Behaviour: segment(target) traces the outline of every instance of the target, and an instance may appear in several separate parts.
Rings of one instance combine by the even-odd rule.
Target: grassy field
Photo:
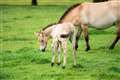
[[[72,58],[72,50],[71,45],[68,41],[68,59],[67,64],[65,69],[62,69],[62,65],[58,66],[57,64],[53,67],[50,66],[51,56],[51,40],[49,41],[47,51],[43,53],[39,51],[39,44],[35,36],[34,37],[34,32],[37,31],[47,25],[51,23],[56,22],[63,13],[69,6],[61,5],[43,5],[39,6],[0,6],[0,11],[1,9],[0,16],[0,45],[1,49],[0,54],[0,80],[120,80],[120,40],[113,51],[108,49],[115,37],[115,30],[117,30],[113,27],[109,29],[100,31],[93,29],[89,29],[90,35],[90,41],[91,49],[89,52],[85,52],[85,43],[82,36],[79,42],[79,48],[77,52],[77,62],[80,67],[74,68],[72,66],[73,63]],[[62,55],[61,60],[62,62],[63,56],[63,52]]]
[[[49,4],[49,5],[53,4],[57,5],[70,4],[68,5],[80,2],[89,1],[93,1],[91,0],[37,0],[39,6],[40,5],[44,5]],[[7,5],[31,5],[31,1],[33,0],[0,0],[0,4],[1,4],[4,5],[2,4]]]

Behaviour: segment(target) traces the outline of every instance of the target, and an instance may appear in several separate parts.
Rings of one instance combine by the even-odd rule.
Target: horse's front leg
[[[67,40],[63,41],[62,40],[62,44],[64,55],[63,66],[63,70],[65,68],[67,57]]]
[[[84,36],[86,44],[86,50],[85,51],[91,50],[90,49],[89,40],[88,27],[87,25],[81,25],[81,26]]]
[[[76,46],[76,42],[77,44],[76,40],[77,42],[76,38],[78,31],[78,27],[75,27],[74,33],[73,36],[72,46],[73,48],[73,66],[76,66],[77,62],[76,61],[77,56],[76,58],[76,49],[77,51]]]

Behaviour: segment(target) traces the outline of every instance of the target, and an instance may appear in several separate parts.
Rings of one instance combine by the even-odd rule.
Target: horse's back
[[[110,25],[111,25],[111,24],[119,19],[120,19],[120,8],[119,4],[120,6],[120,1],[110,1],[106,2],[94,3],[87,3],[82,6],[85,6],[82,11],[81,14],[82,12],[82,18],[81,18],[84,23],[89,24],[92,26],[96,27],[97,28],[105,28],[106,25],[106,27]]]

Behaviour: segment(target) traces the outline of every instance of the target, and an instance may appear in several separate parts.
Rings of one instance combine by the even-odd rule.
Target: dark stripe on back
[[[79,3],[76,4],[68,8],[65,12],[60,18],[58,23],[61,23],[62,21],[66,16],[69,12],[81,4]]]

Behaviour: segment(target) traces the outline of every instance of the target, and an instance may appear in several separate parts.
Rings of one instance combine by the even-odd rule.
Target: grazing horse
[[[45,28],[41,31],[36,33],[37,36],[40,43],[40,50],[45,51],[45,50],[47,43],[48,40],[51,36],[52,40],[52,55],[51,66],[55,65],[54,64],[55,54],[56,49],[58,52],[58,66],[60,63],[60,51],[62,46],[64,54],[63,64],[63,68],[65,68],[67,57],[67,42],[68,38],[74,38],[72,37],[74,34],[75,28],[73,24],[69,23],[63,23],[61,24],[53,24],[48,26],[50,27]],[[73,56],[75,56],[74,54]]]
[[[115,39],[110,47],[110,49],[113,49],[120,38],[120,2],[119,0],[115,0],[113,1],[109,1],[97,3],[86,3],[76,4],[72,6],[65,12],[61,18],[60,17],[59,23],[68,22],[69,22],[73,24],[77,27],[76,32],[75,31],[76,38],[73,38],[76,40],[72,41],[75,43],[73,43],[74,47],[74,55],[76,55],[76,51],[78,40],[79,39],[82,32],[83,32],[86,43],[87,49],[86,47],[86,51],[90,50],[89,40],[88,29],[90,27],[92,27],[98,29],[103,29],[111,27],[112,24],[115,23],[116,23],[117,33],[117,35]],[[77,61],[73,61],[75,62]],[[77,63],[73,63],[75,64]]]

